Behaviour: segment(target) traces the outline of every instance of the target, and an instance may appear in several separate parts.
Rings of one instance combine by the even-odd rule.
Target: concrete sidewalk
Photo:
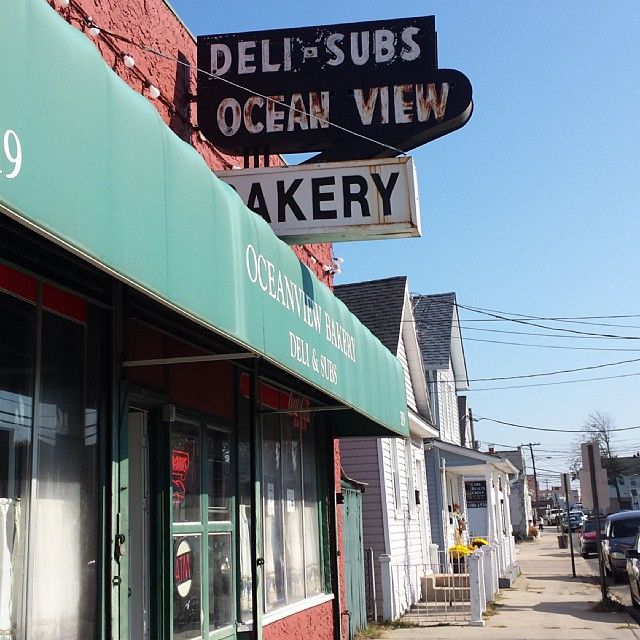
[[[485,627],[456,626],[428,627],[391,630],[384,634],[385,640],[480,640],[484,639],[503,640],[640,640],[640,627],[627,613],[603,613],[591,611],[593,607],[600,599],[600,589],[585,561],[578,555],[576,559],[577,579],[572,578],[570,557],[567,551],[558,549],[555,529],[543,532],[541,541],[518,544],[518,558],[523,574],[516,582],[513,588],[500,591],[496,605],[494,615],[487,616]]]

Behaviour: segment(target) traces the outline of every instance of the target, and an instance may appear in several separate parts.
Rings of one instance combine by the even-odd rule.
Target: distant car
[[[588,518],[583,525],[580,537],[580,551],[583,558],[588,558],[590,554],[597,554],[597,542],[596,538],[597,526],[597,522],[595,518]],[[605,525],[605,519],[603,516],[600,521],[602,533],[604,533]]]
[[[626,564],[627,573],[629,580],[631,600],[634,607],[640,609],[640,532],[638,532],[631,548],[626,550],[625,554],[627,559]]]
[[[581,512],[571,512],[567,521],[566,513],[562,519],[562,531],[565,532],[572,531],[576,531],[582,528],[584,520],[584,514]]]
[[[545,524],[550,525],[554,525],[557,523],[558,519],[561,515],[561,509],[549,509],[545,514],[544,518]]]
[[[603,538],[603,555],[605,570],[617,581],[622,580],[627,570],[627,560],[625,552],[633,547],[640,525],[640,510],[618,512],[607,517],[605,528],[605,534]]]

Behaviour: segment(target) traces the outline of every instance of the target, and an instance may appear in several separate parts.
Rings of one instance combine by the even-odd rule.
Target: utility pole
[[[571,528],[569,500],[570,480],[570,476],[567,472],[561,475],[561,484],[564,489],[566,505],[567,524],[569,537],[572,568],[572,573],[574,578],[576,577],[575,558],[574,553],[573,536]]]
[[[533,446],[539,446],[541,443],[528,443],[531,455],[534,478],[536,500],[535,517],[536,515],[534,526],[537,528],[539,525],[539,494],[537,476],[535,464],[535,459],[533,450]]]

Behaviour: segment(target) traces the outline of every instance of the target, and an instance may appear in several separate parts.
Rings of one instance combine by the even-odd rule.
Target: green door
[[[195,638],[218,640],[236,637],[236,606],[235,583],[236,552],[233,480],[233,449],[230,431],[202,421],[187,419],[179,416],[171,425],[170,462],[172,493],[170,550],[172,555],[171,640],[191,640]]]
[[[362,532],[362,493],[343,482],[342,491],[344,497],[343,510],[343,535],[345,559],[345,584],[349,626],[349,640],[353,640],[357,632],[366,626],[366,610],[364,564]]]

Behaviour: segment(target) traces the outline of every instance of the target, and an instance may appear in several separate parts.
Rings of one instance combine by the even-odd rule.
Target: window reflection
[[[201,600],[200,547],[201,535],[186,535],[184,536],[174,536],[173,545],[174,578],[173,601],[173,640],[188,640],[200,637],[201,633]]]
[[[0,637],[14,640],[22,635],[24,628],[23,606],[22,597],[25,579],[25,534],[28,509],[29,457],[32,417],[35,333],[35,306],[12,296],[0,292],[0,395]]]
[[[231,457],[230,434],[212,429],[208,429],[207,440],[207,473],[209,500],[208,505],[209,521],[227,521],[231,520],[230,503],[231,479]]]
[[[87,324],[45,310],[42,317],[41,394],[38,412],[37,495],[35,519],[32,523],[34,566],[38,568],[32,577],[34,604],[30,627],[32,635],[40,640],[81,639],[97,636],[97,552],[99,503],[96,424],[97,407],[86,408],[86,398],[97,398],[98,393],[87,388],[89,378],[97,382],[98,376],[87,376],[87,367],[100,367],[100,354],[93,351],[99,344],[89,339]],[[51,589],[51,581],[53,577],[61,588]]]
[[[232,621],[232,580],[231,533],[209,534],[209,619],[210,629],[218,629],[230,625]]]
[[[195,522],[200,520],[200,451],[199,430],[197,426],[176,422],[173,426],[171,434],[171,465],[173,497],[173,522]]]

